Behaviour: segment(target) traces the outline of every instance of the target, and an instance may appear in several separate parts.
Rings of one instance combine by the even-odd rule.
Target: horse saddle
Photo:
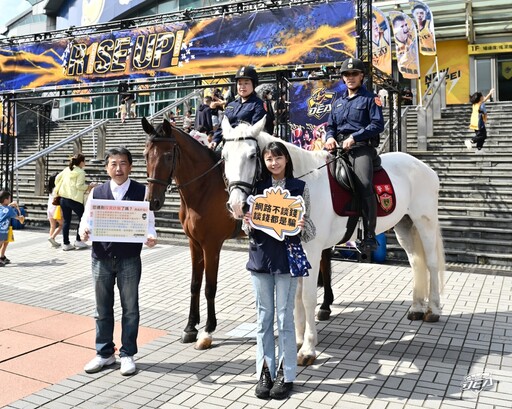
[[[330,163],[328,167],[328,174],[331,193],[331,197],[334,211],[340,216],[348,217],[361,215],[360,208],[361,208],[356,190],[355,177],[353,170],[349,162],[345,158],[341,157],[339,159]],[[373,185],[374,183],[375,199],[377,202],[377,216],[382,217],[391,214],[395,208],[396,204],[396,198],[392,183],[386,171],[380,165],[380,157],[378,166],[374,166]]]

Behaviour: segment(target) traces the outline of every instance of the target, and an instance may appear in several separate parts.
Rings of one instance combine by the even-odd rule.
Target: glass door
[[[497,65],[497,81],[498,85],[497,87],[498,97],[500,101],[512,101],[512,54],[503,54],[498,56]]]
[[[495,88],[495,57],[484,57],[486,58],[475,59],[475,92],[481,92],[484,96],[491,90],[489,89]]]

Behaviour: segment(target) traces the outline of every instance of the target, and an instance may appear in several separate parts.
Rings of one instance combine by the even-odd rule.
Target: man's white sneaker
[[[81,241],[75,241],[74,246],[75,248],[80,249],[84,249],[88,248],[88,245],[85,243]]]
[[[95,373],[100,371],[104,366],[108,366],[114,364],[116,361],[115,355],[111,355],[110,357],[106,358],[100,357],[102,356],[97,355],[97,356],[84,366],[84,371],[87,373]]]
[[[472,145],[471,140],[467,139],[466,138],[465,142],[464,142],[468,150],[471,150],[472,149]]]
[[[136,371],[136,364],[135,364],[133,356],[125,356],[120,358],[121,360],[121,366],[120,371],[121,375],[127,376],[130,375],[134,374]]]
[[[73,245],[69,244],[63,244],[62,249],[64,251],[68,251],[73,250],[76,248]]]

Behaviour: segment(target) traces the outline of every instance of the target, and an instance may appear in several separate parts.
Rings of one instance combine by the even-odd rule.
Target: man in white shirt
[[[96,357],[84,366],[85,373],[93,373],[98,372],[104,367],[115,363],[115,345],[113,341],[114,323],[114,288],[117,280],[122,308],[122,345],[119,351],[122,375],[133,375],[136,371],[134,356],[137,352],[137,339],[140,315],[138,302],[141,273],[142,268],[140,255],[142,247],[141,243],[107,242],[92,241],[92,273],[95,290],[96,308]],[[110,149],[105,156],[106,170],[111,180],[92,189],[89,198],[120,201],[124,200],[137,201],[144,201],[146,194],[145,186],[129,178],[132,166],[132,155],[125,147]],[[80,223],[79,231],[83,241],[87,241],[89,237],[89,232],[91,209],[90,199],[85,206],[84,214]],[[156,243],[156,232],[154,224],[154,214],[150,211],[148,219],[148,236],[145,244],[149,247],[153,247]]]

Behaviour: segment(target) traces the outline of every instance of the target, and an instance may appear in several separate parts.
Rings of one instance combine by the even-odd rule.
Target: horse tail
[[[444,282],[445,262],[445,256],[444,245],[440,226],[438,222],[437,233],[437,238],[436,247],[438,259],[438,274],[440,293],[442,293],[444,289],[444,285],[445,281]]]
[[[419,296],[427,299],[430,292],[430,273],[427,264],[427,260],[422,240],[416,227],[413,225],[411,234],[413,245],[413,260],[411,264],[413,266],[415,285]],[[436,240],[435,249],[437,257],[437,270],[439,286],[439,291],[442,293],[444,285],[445,257],[443,240],[440,226],[438,223],[435,234],[436,236]]]
[[[411,259],[411,266],[413,266],[414,280],[414,287],[417,292],[417,296],[423,299],[428,298],[430,284],[429,277],[429,273],[426,262],[426,257],[422,240],[418,231],[415,225],[412,225],[411,234],[413,251],[412,252],[413,261]]]

